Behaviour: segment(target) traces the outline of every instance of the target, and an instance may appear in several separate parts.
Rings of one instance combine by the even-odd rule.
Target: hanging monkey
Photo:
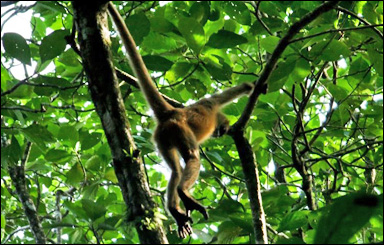
[[[144,94],[147,101],[152,109],[157,120],[157,126],[154,133],[154,139],[157,145],[158,150],[171,169],[172,173],[168,184],[167,193],[167,207],[169,211],[174,218],[178,226],[178,233],[179,237],[183,238],[193,233],[189,222],[192,223],[191,215],[191,211],[197,210],[208,220],[208,214],[205,208],[190,195],[189,190],[193,185],[197,179],[200,171],[199,145],[210,136],[220,136],[226,133],[229,128],[229,123],[225,116],[220,112],[220,108],[234,99],[251,93],[254,87],[253,83],[244,83],[235,87],[230,88],[219,94],[214,94],[209,98],[205,98],[200,100],[194,104],[184,108],[175,108],[165,101],[158,91],[154,84],[140,55],[136,49],[136,45],[131,35],[118,11],[110,1],[108,6],[108,10],[128,54],[130,65],[138,80],[140,88]],[[179,161],[179,154],[184,159],[185,167],[183,170]],[[186,211],[183,210],[179,204],[181,198]]]

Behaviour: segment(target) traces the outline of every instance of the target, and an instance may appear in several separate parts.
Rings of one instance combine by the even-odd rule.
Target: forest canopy
[[[199,148],[202,166],[199,179],[190,193],[207,208],[210,217],[207,221],[197,212],[192,214],[194,235],[184,240],[177,237],[177,226],[166,208],[166,191],[170,170],[157,151],[152,139],[155,121],[130,67],[120,40],[104,8],[94,10],[95,6],[105,6],[100,1],[89,7],[89,13],[100,11],[107,31],[96,35],[110,40],[104,50],[92,50],[92,54],[105,55],[112,69],[102,66],[92,67],[103,73],[109,72],[115,81],[104,81],[106,100],[94,96],[95,84],[90,70],[85,68],[90,56],[83,47],[86,31],[79,25],[81,18],[88,18],[70,1],[39,1],[30,3],[2,1],[1,55],[1,243],[33,243],[144,243],[157,238],[143,235],[159,232],[168,243],[228,243],[239,244],[260,242],[304,244],[361,243],[383,243],[383,1],[348,1],[336,3],[326,11],[322,11],[323,2],[309,1],[150,1],[114,2],[125,20],[158,90],[176,106],[185,106],[205,97],[245,82],[256,83],[266,76],[268,92],[257,96],[253,106],[247,97],[236,100],[222,110],[232,124],[244,121],[244,128],[230,135],[209,139]],[[112,135],[105,121],[109,115],[113,124],[129,130]],[[131,163],[120,166],[115,157],[117,150],[123,152]],[[249,158],[244,158],[238,141],[243,138],[250,151]],[[102,111],[115,103],[122,103],[124,111]],[[129,148],[118,148],[113,141],[128,142]],[[136,178],[143,190],[130,186]],[[118,97],[108,94],[113,83]],[[322,12],[306,22],[319,8]],[[298,30],[294,30],[297,23],[305,23]],[[255,179],[250,179],[250,172],[255,173]],[[249,120],[241,121],[248,114]]]

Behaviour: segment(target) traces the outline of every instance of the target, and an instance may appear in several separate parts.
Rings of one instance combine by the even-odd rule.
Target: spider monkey
[[[154,139],[157,145],[158,150],[171,169],[172,173],[167,188],[168,210],[174,218],[178,226],[178,235],[182,238],[192,234],[192,230],[189,222],[192,223],[191,215],[191,211],[197,210],[208,220],[208,214],[205,208],[190,195],[189,190],[193,185],[197,179],[200,171],[199,146],[202,142],[212,135],[217,137],[226,133],[229,128],[229,123],[226,117],[220,112],[220,108],[227,103],[238,97],[245,95],[250,94],[254,87],[253,83],[245,83],[226,90],[220,94],[215,94],[208,98],[201,99],[196,103],[184,108],[176,108],[165,101],[153,83],[141,56],[136,49],[136,45],[131,35],[118,11],[111,2],[108,5],[108,10],[128,54],[130,65],[135,74],[138,79],[140,87],[157,120],[157,126],[154,133]],[[179,154],[184,159],[185,167],[183,170],[179,162]],[[180,199],[182,199],[186,212],[179,205]]]

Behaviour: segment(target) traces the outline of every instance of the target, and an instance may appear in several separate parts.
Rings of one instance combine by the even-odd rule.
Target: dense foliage
[[[261,95],[245,134],[255,153],[261,178],[263,207],[266,215],[269,242],[277,243],[370,243],[383,241],[383,1],[356,2],[340,2],[339,7],[322,15],[299,33],[284,52],[269,80],[269,93]],[[136,231],[126,218],[129,211],[125,205],[111,162],[111,153],[88,91],[87,80],[72,34],[73,14],[71,2],[37,2],[26,9],[17,4],[2,12],[2,25],[7,26],[14,18],[31,13],[32,33],[22,33],[23,26],[15,26],[13,32],[2,32],[1,89],[1,243],[33,243],[34,238],[11,177],[14,166],[25,167],[26,189],[36,206],[41,224],[49,241],[60,243],[139,243]],[[217,2],[175,2],[116,2],[125,14],[124,18],[159,89],[162,93],[186,105],[203,97],[240,83],[256,81],[274,49],[289,27],[322,3],[309,1]],[[251,212],[243,174],[236,149],[229,136],[208,140],[202,147],[202,169],[199,180],[193,190],[194,196],[208,207],[210,218],[207,222],[197,213],[193,214],[194,222],[191,243],[248,243],[254,241]],[[176,235],[174,222],[165,211],[165,195],[169,170],[157,153],[151,139],[154,123],[141,91],[123,81],[120,86],[134,139],[141,152],[150,185],[170,242],[181,243]],[[112,31],[112,50],[117,68],[132,74],[116,34]],[[232,123],[236,122],[248,99],[243,97],[223,110]],[[296,167],[297,161],[305,164],[306,181]],[[310,190],[303,188],[302,181],[311,182]],[[314,199],[308,203],[308,195]]]

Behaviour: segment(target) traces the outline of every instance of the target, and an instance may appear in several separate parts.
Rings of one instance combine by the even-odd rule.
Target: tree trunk
[[[101,120],[111,151],[116,175],[118,179],[127,208],[128,212],[128,220],[134,222],[141,243],[148,244],[161,244],[168,243],[161,221],[155,216],[156,212],[156,206],[152,198],[142,162],[140,157],[140,153],[134,143],[130,130],[130,126],[127,119],[124,104],[118,84],[117,78],[114,69],[110,48],[110,42],[108,26],[106,1],[96,1],[92,2],[80,1],[73,1],[75,22],[79,33],[78,35],[83,63],[89,81],[89,90],[97,112]]]

